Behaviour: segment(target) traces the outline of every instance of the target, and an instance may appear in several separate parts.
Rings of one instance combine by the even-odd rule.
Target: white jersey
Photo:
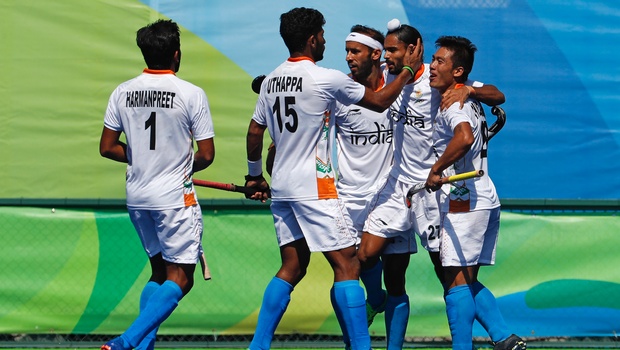
[[[112,93],[108,103],[104,121],[105,127],[117,131],[121,131],[126,135],[128,164],[126,174],[127,207],[131,209],[151,209],[155,210],[179,208],[195,204],[196,198],[191,178],[194,157],[193,140],[202,140],[214,137],[213,125],[206,95],[202,89],[177,77],[169,70],[153,70],[145,69],[141,75],[119,85]]]
[[[340,71],[318,67],[310,58],[288,59],[266,77],[262,84],[253,118],[259,125],[266,125],[277,150],[273,165],[271,187],[272,201],[291,200],[308,200],[334,198],[338,197],[335,182],[335,171],[332,164],[332,150],[334,142],[334,114],[337,101],[347,105],[359,102],[364,96],[365,88]]]
[[[424,64],[422,74],[417,77],[414,82],[406,85],[397,99],[389,108],[389,112],[394,124],[394,164],[392,168],[391,175],[401,181],[412,184],[426,181],[430,169],[436,160],[432,148],[433,125],[440,101],[442,97],[437,90],[430,87],[430,69],[428,64]],[[388,73],[385,68],[386,84],[396,79],[394,75]]]
[[[386,112],[377,112],[355,105],[346,106],[338,104],[336,112],[336,134],[338,150],[338,177],[337,188],[340,196],[360,198],[376,192],[376,187],[383,183],[392,163],[393,155],[392,139],[393,133],[391,120]]]
[[[390,116],[394,124],[394,163],[390,174],[399,180],[411,184],[425,182],[431,167],[435,162],[435,155],[433,151],[433,129],[441,98],[441,94],[435,89],[430,87],[430,64],[424,64],[416,75],[415,81],[406,85],[399,96],[389,108]],[[384,76],[388,84],[396,78],[384,67]],[[480,82],[468,80],[465,84],[477,87],[484,86]]]
[[[487,150],[488,143],[486,118],[481,104],[476,100],[468,99],[461,110],[459,103],[455,103],[444,111],[439,112],[436,120],[434,138],[435,149],[438,157],[443,154],[448,144],[454,135],[454,129],[459,123],[468,122],[471,126],[474,137],[474,143],[466,154],[443,172],[443,176],[449,176],[475,170],[484,170],[484,176],[468,180],[458,182],[449,186],[442,186],[440,200],[441,212],[466,212],[483,209],[491,209],[501,206],[493,183],[488,175]]]

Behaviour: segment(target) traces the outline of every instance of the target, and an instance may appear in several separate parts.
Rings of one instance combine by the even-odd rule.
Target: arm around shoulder
[[[505,97],[503,93],[493,85],[486,84],[480,87],[472,87],[475,93],[472,97],[485,104],[489,106],[494,106],[503,104],[505,101]]]

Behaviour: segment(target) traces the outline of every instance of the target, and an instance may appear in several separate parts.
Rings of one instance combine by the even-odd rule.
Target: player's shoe
[[[373,322],[376,315],[385,311],[385,307],[387,302],[388,296],[387,291],[383,291],[385,293],[383,302],[376,308],[373,308],[367,301],[366,304],[367,323],[369,327]]]
[[[103,345],[102,345],[100,349],[103,350],[131,350],[131,348],[128,348],[124,346],[124,342],[120,336],[109,341]]]
[[[504,340],[494,344],[494,350],[526,350],[527,346],[526,342],[518,336],[513,334]]]

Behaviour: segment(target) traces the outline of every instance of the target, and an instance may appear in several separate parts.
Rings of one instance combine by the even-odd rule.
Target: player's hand
[[[423,58],[424,48],[422,43],[420,39],[418,39],[416,45],[409,44],[406,50],[403,63],[408,66],[412,68],[414,72],[417,72],[423,63]]]
[[[470,94],[470,90],[463,85],[460,86],[453,89],[446,90],[442,95],[440,106],[440,110],[444,110],[448,108],[456,102],[460,102],[460,109],[463,109],[464,103],[468,98]]]
[[[256,176],[252,176],[246,175],[245,180],[245,186],[251,188],[256,189],[255,193],[251,195],[246,194],[245,196],[247,199],[258,200],[264,203],[268,199],[269,199],[271,194],[269,185],[265,179],[262,175]]]
[[[428,192],[435,191],[439,190],[440,189],[442,185],[441,178],[441,173],[438,174],[431,171],[428,176],[427,180],[426,181],[426,186],[425,186]]]

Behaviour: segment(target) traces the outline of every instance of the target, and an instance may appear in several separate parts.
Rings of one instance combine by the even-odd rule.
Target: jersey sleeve
[[[463,122],[467,122],[473,127],[471,120],[468,115],[465,109],[469,109],[467,102],[461,110],[460,103],[456,102],[450,106],[446,112],[447,120],[451,130],[454,131],[457,125]]]
[[[104,126],[109,129],[116,131],[123,131],[120,113],[119,112],[116,101],[119,93],[117,88],[111,95],[109,99],[107,107],[104,118]]]
[[[213,124],[207,97],[203,90],[198,90],[197,95],[197,100],[198,102],[195,107],[195,111],[191,114],[192,126],[192,132],[196,141],[212,138],[215,136]]]
[[[347,106],[359,102],[364,96],[366,87],[356,82],[350,77],[342,72],[330,69],[332,74],[329,75],[330,79],[330,85],[333,90],[333,95],[337,102]]]
[[[267,124],[266,116],[264,112],[265,110],[264,106],[266,105],[265,99],[260,96],[259,95],[252,118],[255,122],[261,125],[266,126]]]
[[[465,85],[474,87],[479,88],[485,85],[481,82],[469,79],[465,82]]]

